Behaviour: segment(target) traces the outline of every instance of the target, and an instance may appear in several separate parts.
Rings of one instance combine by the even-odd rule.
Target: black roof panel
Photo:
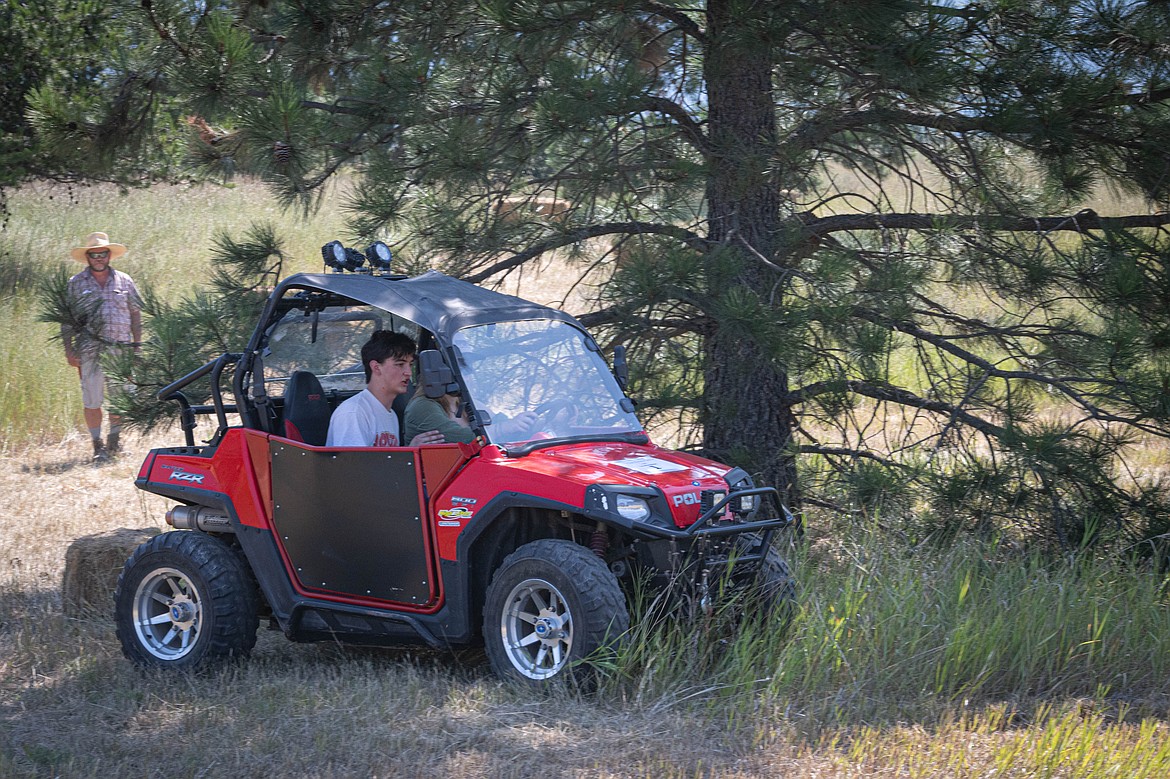
[[[552,319],[571,322],[580,326],[573,317],[561,311],[465,282],[435,271],[430,271],[419,276],[408,278],[349,273],[296,274],[285,279],[278,288],[280,295],[290,288],[317,289],[327,291],[380,308],[412,321],[435,334],[442,343],[449,344],[455,331],[468,325],[528,319]]]

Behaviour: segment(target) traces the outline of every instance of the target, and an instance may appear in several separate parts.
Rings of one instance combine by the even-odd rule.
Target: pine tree
[[[0,72],[0,211],[4,203],[4,189],[31,179],[49,179],[72,184],[107,180],[124,185],[146,185],[173,172],[183,140],[160,84],[149,82],[139,48],[132,41],[133,19],[101,0],[25,0],[0,4],[0,41],[6,64]]]
[[[706,0],[443,0],[189,3],[149,0],[118,6],[151,43],[151,67],[135,85],[184,100],[191,130],[189,158],[205,175],[260,174],[288,204],[311,209],[332,175],[354,172],[353,239],[394,236],[411,269],[435,267],[470,280],[494,284],[557,253],[605,275],[584,321],[630,347],[644,418],[692,423],[706,454],[743,465],[796,503],[933,511],[953,526],[991,528],[1023,521],[1068,547],[1087,542],[1109,527],[1143,538],[1160,532],[1167,500],[1158,483],[1125,465],[1134,441],[1170,435],[1170,289],[1164,207],[1170,187],[1170,53],[1161,39],[1170,15],[1165,3],[1010,0],[1001,2]],[[1085,206],[1106,185],[1142,204],[1129,213],[1099,214]]]

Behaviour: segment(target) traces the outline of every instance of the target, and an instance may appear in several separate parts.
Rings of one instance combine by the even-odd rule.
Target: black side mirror
[[[614,348],[614,374],[622,390],[625,391],[627,387],[629,379],[629,371],[626,356],[626,346],[618,344]]]
[[[437,399],[448,393],[458,394],[458,386],[454,381],[453,373],[437,350],[430,349],[419,352],[419,372],[420,384],[424,394],[428,398]]]

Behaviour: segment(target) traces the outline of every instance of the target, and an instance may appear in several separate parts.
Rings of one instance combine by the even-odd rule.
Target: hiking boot
[[[109,456],[114,456],[120,452],[120,433],[111,432],[108,436],[105,448]]]
[[[105,446],[100,439],[93,439],[93,446],[94,451],[93,458],[93,462],[98,463],[105,462],[110,459],[110,455]]]

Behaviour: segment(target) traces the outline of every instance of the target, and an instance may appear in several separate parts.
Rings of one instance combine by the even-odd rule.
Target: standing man
[[[102,409],[107,389],[107,379],[102,370],[100,362],[104,353],[139,347],[141,340],[141,311],[143,303],[137,287],[129,275],[111,268],[111,262],[126,253],[127,246],[110,242],[106,232],[94,232],[86,237],[86,245],[72,249],[71,257],[89,266],[68,281],[68,296],[78,316],[92,325],[79,332],[72,328],[62,326],[62,335],[68,364],[79,369],[85,422],[92,439],[95,462],[105,461],[120,450],[121,417],[109,413],[109,434],[104,444],[101,437]]]
[[[363,447],[400,446],[399,420],[392,408],[394,399],[408,391],[416,349],[415,341],[405,334],[386,330],[377,330],[360,349],[367,387],[360,393],[351,397],[338,406],[331,417],[327,435],[326,446]],[[437,431],[419,432],[410,442],[410,447],[443,442],[443,435]]]

